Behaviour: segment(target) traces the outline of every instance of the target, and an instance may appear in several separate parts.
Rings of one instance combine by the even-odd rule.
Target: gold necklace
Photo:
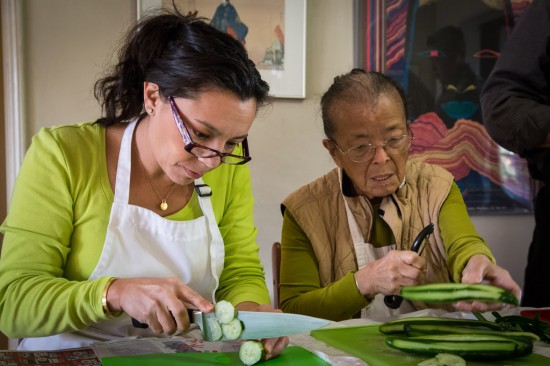
[[[135,147],[136,156],[142,168],[149,183],[158,197],[161,201],[160,206],[159,206],[162,211],[166,211],[168,209],[168,205],[167,200],[169,196],[173,190],[175,186],[175,182],[173,183],[172,184],[170,189],[163,199],[162,197],[157,190],[154,185],[151,178],[145,168],[141,160],[137,151],[137,147]]]

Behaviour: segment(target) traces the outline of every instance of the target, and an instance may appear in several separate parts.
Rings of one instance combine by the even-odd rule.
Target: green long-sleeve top
[[[16,180],[8,215],[0,230],[5,234],[0,261],[0,330],[10,337],[40,337],[85,328],[89,325],[105,319],[101,302],[102,292],[109,277],[88,280],[101,255],[114,196],[108,179],[105,150],[105,128],[93,122],[75,125],[42,129],[33,139]],[[216,298],[228,300],[234,304],[246,301],[270,303],[256,241],[256,230],[253,220],[253,200],[249,171],[246,165],[234,166],[223,164],[216,169],[204,175],[203,180],[212,188],[213,194],[211,198],[215,216],[224,241],[225,261]],[[188,205],[178,212],[166,218],[174,220],[191,220],[203,215],[195,192]]]
[[[284,213],[282,235],[282,258],[284,265],[281,269],[281,307],[285,312],[298,313],[338,321],[351,318],[363,308],[368,305],[368,300],[358,291],[353,270],[344,276],[325,287],[321,286],[317,259],[310,241],[305,233],[287,209]],[[463,269],[471,256],[480,253],[484,254],[494,261],[493,256],[483,240],[477,233],[469,217],[458,186],[454,182],[450,191],[440,210],[439,220],[440,234],[447,253],[447,262],[453,281],[460,282]],[[381,247],[395,242],[390,228],[380,216],[374,214],[374,220],[370,235],[370,242],[376,247]],[[378,212],[376,206],[373,212]]]

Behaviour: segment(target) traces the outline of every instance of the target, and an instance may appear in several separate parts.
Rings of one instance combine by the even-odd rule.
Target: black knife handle
[[[430,224],[423,228],[417,236],[413,242],[412,246],[411,247],[411,251],[417,252],[418,253],[420,249],[420,247],[427,237],[433,233],[434,228],[434,224],[430,222]]]
[[[410,250],[418,253],[422,244],[427,237],[433,233],[434,228],[434,224],[432,222],[422,229],[413,242]],[[397,309],[401,306],[403,299],[400,295],[388,295],[384,297],[384,301],[385,305],[391,309]]]
[[[132,324],[135,328],[146,329],[149,327],[147,323],[143,323],[132,317],[131,320],[132,320]],[[195,310],[196,309],[192,309],[188,308],[187,310],[189,318],[192,323],[193,320],[193,314]],[[175,322],[175,318],[172,316],[174,320]]]
[[[148,324],[146,323],[142,323],[137,320],[136,319],[132,317],[132,325],[136,328],[144,329],[148,328]]]
[[[397,309],[401,306],[403,299],[401,296],[397,295],[388,295],[384,297],[384,303],[388,308],[393,309]]]

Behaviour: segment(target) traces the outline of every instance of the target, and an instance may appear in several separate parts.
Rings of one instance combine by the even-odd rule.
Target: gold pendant
[[[160,205],[160,209],[163,211],[166,211],[168,207],[168,205],[165,199],[163,199]]]

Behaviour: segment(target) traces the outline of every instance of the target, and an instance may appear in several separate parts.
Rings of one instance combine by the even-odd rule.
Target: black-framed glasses
[[[242,156],[222,152],[197,143],[193,142],[190,134],[175,104],[173,97],[169,96],[170,103],[175,122],[184,142],[184,149],[191,154],[199,158],[210,158],[219,157],[222,163],[233,165],[238,165],[245,164],[251,160],[248,148],[247,137],[241,142],[243,154]]]
[[[343,155],[348,156],[351,161],[359,163],[369,161],[375,156],[377,148],[383,148],[387,154],[392,155],[400,154],[409,148],[414,137],[412,133],[395,136],[388,139],[381,145],[374,145],[370,143],[358,145],[344,151],[332,140],[331,141]]]

